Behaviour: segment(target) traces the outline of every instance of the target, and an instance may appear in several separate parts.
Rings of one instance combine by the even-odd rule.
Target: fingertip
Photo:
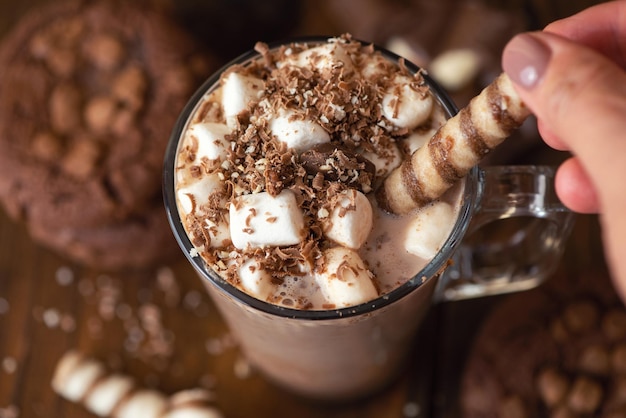
[[[575,156],[564,162],[558,169],[555,180],[555,186],[557,194],[564,205],[574,212],[589,214],[598,213],[600,208],[598,199],[595,188],[580,161]]]
[[[546,123],[539,119],[537,122],[539,132],[542,138],[546,144],[555,149],[561,151],[567,151],[570,149],[563,140],[551,129],[550,129]]]
[[[551,54],[550,48],[534,33],[523,33],[515,36],[508,42],[503,51],[502,56],[502,66],[504,71],[517,86],[524,90],[532,90],[540,81],[550,60]]]

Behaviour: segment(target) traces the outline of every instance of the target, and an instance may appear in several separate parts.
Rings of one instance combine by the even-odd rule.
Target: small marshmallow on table
[[[194,389],[184,390],[168,396],[156,390],[139,387],[132,377],[118,373],[112,373],[100,362],[72,350],[66,353],[58,362],[52,381],[52,387],[55,392],[66,399],[82,405],[91,412],[100,417],[131,418],[222,418],[222,414],[214,407],[209,404],[213,396],[204,389]]]

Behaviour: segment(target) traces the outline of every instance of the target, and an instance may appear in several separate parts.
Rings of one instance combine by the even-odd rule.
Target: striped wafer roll
[[[52,386],[56,393],[69,400],[82,405],[91,412],[100,417],[127,418],[221,418],[222,414],[214,407],[209,404],[212,399],[211,394],[202,389],[189,389],[168,396],[156,390],[139,387],[133,378],[122,374],[109,372],[99,361],[85,356],[75,351],[69,351],[58,362],[52,381]]]
[[[426,145],[418,149],[386,178],[377,195],[379,205],[385,210],[397,214],[406,214],[414,209],[438,198],[458,180],[466,176],[470,169],[521,125],[530,113],[517,94],[509,78],[503,73],[487,87],[456,115],[448,120],[433,136]]]

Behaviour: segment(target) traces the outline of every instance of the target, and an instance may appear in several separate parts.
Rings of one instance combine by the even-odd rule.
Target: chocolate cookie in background
[[[106,269],[146,267],[178,252],[167,223],[161,196],[161,176],[164,151],[177,116],[192,93],[218,64],[175,22],[145,5],[129,1],[54,1],[45,6],[35,8],[17,21],[0,45],[0,201],[11,217],[23,221],[36,240],[79,262]]]
[[[580,417],[626,417],[626,310],[606,277],[589,277],[578,281],[573,279],[553,280],[540,288],[506,298],[492,311],[476,337],[468,358],[461,384],[461,405],[463,418],[516,417],[549,417],[553,418]]]
[[[338,30],[350,32],[357,38],[371,41],[388,48],[422,67],[447,90],[458,107],[463,107],[501,72],[500,59],[503,48],[513,35],[530,28],[537,23],[525,10],[505,10],[485,1],[469,0],[444,0],[440,1],[420,0],[345,0],[339,1],[327,0],[325,5]],[[531,119],[507,141],[497,148],[484,160],[483,164],[518,163],[517,158],[532,151],[540,142],[534,121]]]

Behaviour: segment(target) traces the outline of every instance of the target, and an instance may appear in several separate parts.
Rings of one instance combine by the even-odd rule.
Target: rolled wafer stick
[[[522,102],[507,75],[502,73],[464,108],[455,116],[447,120],[426,144],[417,150],[385,179],[377,193],[379,206],[390,213],[405,214],[438,198],[457,181],[467,175],[470,169],[521,125],[531,113]]]
[[[139,387],[132,377],[108,371],[103,364],[76,351],[71,351],[66,353],[58,362],[52,381],[52,386],[56,393],[69,400],[80,404],[99,417],[128,418],[222,418],[222,414],[214,407],[209,404],[212,399],[211,393],[199,388],[184,390],[168,396],[156,390]]]

